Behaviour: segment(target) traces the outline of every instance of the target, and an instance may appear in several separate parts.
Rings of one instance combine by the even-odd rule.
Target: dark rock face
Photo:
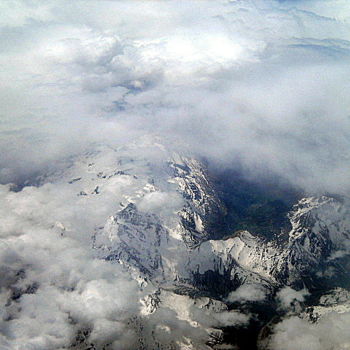
[[[222,202],[217,195],[216,191],[205,166],[197,160],[183,157],[178,157],[173,161],[169,162],[170,169],[173,169],[173,177],[171,181],[177,184],[180,192],[185,200],[185,205],[179,213],[184,230],[182,234],[183,239],[188,246],[192,248],[196,246],[207,239],[215,237],[218,224],[226,214],[226,209]]]

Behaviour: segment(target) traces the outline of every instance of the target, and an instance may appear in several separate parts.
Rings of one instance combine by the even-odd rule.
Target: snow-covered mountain
[[[324,196],[303,198],[294,205],[288,216],[292,229],[287,233],[283,232],[274,239],[267,240],[251,232],[243,231],[232,233],[230,238],[212,240],[215,230],[215,221],[219,222],[225,216],[225,207],[218,197],[203,164],[194,159],[172,154],[168,159],[164,159],[162,178],[153,173],[151,165],[147,164],[147,177],[140,175],[139,163],[133,159],[127,175],[123,170],[114,169],[108,179],[131,177],[136,184],[134,197],[126,198],[125,203],[98,228],[94,235],[94,247],[104,258],[125,264],[138,271],[145,277],[168,283],[172,281],[176,283],[183,282],[195,285],[196,276],[212,271],[226,278],[229,275],[235,286],[248,282],[258,282],[276,285],[296,283],[328,267],[336,257],[347,253],[350,231],[349,210],[342,200]],[[171,202],[176,196],[179,206],[165,213],[162,208],[147,208],[146,201],[152,202],[160,200]],[[102,185],[96,185],[102,192]]]
[[[243,230],[235,232],[225,232],[225,237],[218,239],[217,228],[226,217],[227,209],[216,189],[204,163],[190,156],[169,151],[157,140],[146,139],[117,149],[105,146],[94,147],[94,152],[88,152],[70,160],[69,166],[62,171],[51,174],[45,181],[68,184],[76,194],[81,205],[95,208],[96,216],[91,218],[91,246],[96,257],[124,267],[138,282],[141,289],[151,288],[150,294],[144,300],[144,315],[148,320],[148,326],[139,318],[130,319],[130,327],[137,329],[140,349],[158,348],[163,349],[202,349],[224,341],[220,328],[249,321],[244,315],[228,309],[227,295],[243,285],[261,285],[270,297],[276,289],[286,285],[295,286],[312,285],[314,279],[320,279],[341,273],[338,261],[348,255],[350,240],[349,208],[345,199],[326,196],[301,198],[287,214],[291,229],[288,233],[281,229],[280,233],[271,235],[268,239],[256,233]],[[177,343],[166,342],[163,332],[175,332],[171,324],[167,324],[168,312],[192,327],[191,333],[177,328],[182,335]],[[60,221],[57,226],[65,236],[69,230]],[[156,330],[160,318],[165,320],[158,338]],[[194,307],[207,310],[204,317],[193,311]],[[209,318],[204,323],[195,318],[204,318]],[[154,324],[151,318],[158,313]]]

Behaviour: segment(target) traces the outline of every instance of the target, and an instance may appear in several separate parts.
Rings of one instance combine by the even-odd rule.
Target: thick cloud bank
[[[8,186],[1,186],[0,207],[1,227],[0,259],[1,277],[0,294],[1,302],[0,349],[32,349],[39,350],[60,349],[75,344],[77,334],[86,330],[90,331],[90,339],[98,344],[100,341],[113,344],[113,349],[130,348],[130,341],[134,336],[127,325],[128,318],[139,313],[140,304],[138,300],[141,296],[136,282],[132,281],[119,266],[94,258],[90,245],[91,222],[87,221],[93,210],[94,218],[98,220],[98,215],[103,213],[106,208],[101,208],[100,214],[93,208],[79,205],[72,192],[67,186],[52,185],[48,184],[39,188],[27,187],[20,192],[10,192]],[[71,225],[66,227],[63,223]]]
[[[296,316],[288,318],[277,325],[273,339],[271,344],[273,349],[298,350],[317,350],[340,349],[349,349],[350,337],[349,332],[350,316],[349,312],[345,313],[336,313],[334,312],[327,315],[320,320],[320,322],[313,324]]]
[[[348,192],[350,123],[347,93],[349,89],[349,3],[343,0],[331,1],[157,1],[135,3],[127,1],[49,1],[38,3],[22,0],[1,3],[1,91],[1,182],[22,182],[83,148],[92,141],[123,143],[126,138],[150,132],[163,136],[177,148],[186,143],[193,152],[232,167],[239,161],[253,174],[276,172],[308,191]]]

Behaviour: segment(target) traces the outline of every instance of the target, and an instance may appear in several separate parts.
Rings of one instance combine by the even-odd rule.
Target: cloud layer
[[[14,6],[2,3],[0,63],[6,68],[1,71],[2,87],[0,93],[2,103],[1,182],[20,182],[52,166],[53,162],[78,152],[94,140],[116,144],[125,142],[126,134],[130,138],[150,132],[160,135],[177,149],[185,144],[192,151],[230,168],[239,162],[252,174],[275,172],[308,191],[348,192],[349,163],[349,101],[347,97],[349,69],[349,5],[344,1],[267,1],[140,2],[137,6],[127,1],[57,3],[53,1],[35,5],[28,1],[15,1]]]
[[[350,321],[350,315],[348,312],[339,314],[334,312],[329,314],[324,317],[316,324],[312,324],[305,320],[298,318],[297,316],[291,317],[279,323],[275,330],[271,345],[273,349],[297,350],[315,350],[338,349],[349,349],[350,337],[348,332]]]
[[[63,186],[55,185],[46,185],[39,188],[28,187],[17,193],[9,191],[9,186],[1,186],[1,251],[0,255],[1,275],[0,297],[2,305],[0,345],[2,349],[41,349],[45,350],[62,348],[74,344],[76,335],[81,331],[87,330],[91,332],[90,339],[114,344],[114,348],[126,348],[125,343],[131,336],[126,324],[129,318],[138,313],[140,293],[137,283],[131,280],[120,267],[94,258],[90,245],[91,223],[87,222],[88,217],[82,214],[90,209],[86,206],[79,208],[73,193]]]

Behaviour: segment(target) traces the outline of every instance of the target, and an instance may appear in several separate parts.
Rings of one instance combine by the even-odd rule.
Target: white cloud
[[[117,331],[133,315],[138,314],[139,302],[139,292],[137,284],[133,281],[117,266],[94,258],[92,254],[90,236],[93,229],[86,220],[89,215],[85,217],[82,212],[90,210],[87,205],[79,211],[74,209],[79,200],[74,199],[74,194],[65,189],[65,185],[52,184],[37,188],[29,187],[20,192],[10,192],[7,186],[1,186],[1,252],[0,257],[2,269],[1,296],[3,304],[3,318],[1,330],[4,347],[6,342],[11,349],[57,349],[72,344],[78,330],[87,328],[92,330],[92,335],[105,334],[106,338],[101,337],[100,341],[105,342],[111,340],[110,328],[114,326],[113,342],[123,335],[124,330]],[[62,237],[62,227],[69,228]],[[60,220],[60,225],[55,225],[55,220]]]
[[[247,325],[249,321],[250,317],[250,315],[246,314],[236,311],[232,310],[233,311],[222,312],[215,314],[212,315],[216,322],[213,323],[214,326],[221,327],[234,326],[238,326]]]
[[[243,285],[239,287],[228,295],[227,300],[230,302],[249,302],[262,301],[266,299],[267,295],[267,291],[263,286],[256,284],[243,284]]]
[[[312,324],[307,321],[294,316],[283,321],[276,326],[272,340],[270,345],[271,349],[278,350],[282,349],[287,350],[319,350],[338,349],[344,350],[349,348],[350,344],[349,326],[350,324],[350,314],[348,313],[339,314],[335,313],[331,313],[322,318],[318,323]]]
[[[241,312],[237,310],[217,310],[217,311],[209,309],[205,310],[206,309],[199,309],[195,307],[190,307],[191,315],[198,323],[207,327],[221,327],[236,326],[238,327],[247,326],[250,320],[251,316],[250,314]]]
[[[146,194],[141,200],[138,205],[138,209],[142,211],[148,212],[152,212],[161,215],[170,215],[175,212],[181,209],[181,204],[183,204],[183,200],[179,194],[172,192],[165,192],[155,191]]]
[[[303,302],[305,299],[309,294],[308,290],[304,289],[297,291],[288,286],[286,286],[279,291],[276,296],[282,308],[287,309],[288,309],[293,306],[294,302]]]

